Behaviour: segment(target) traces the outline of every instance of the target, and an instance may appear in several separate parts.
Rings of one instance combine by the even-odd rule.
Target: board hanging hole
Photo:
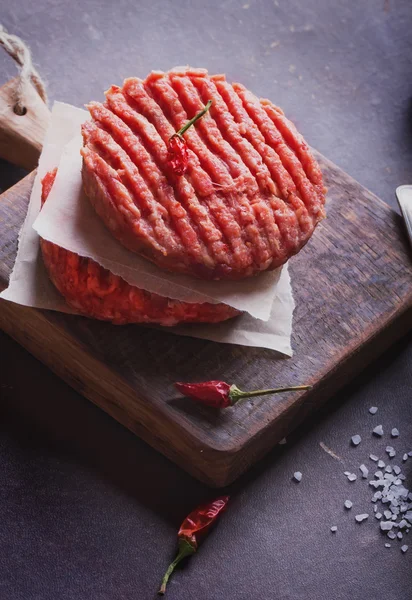
[[[15,104],[14,108],[13,109],[14,113],[19,116],[24,116],[27,112],[27,108],[24,106],[20,106],[19,104]]]

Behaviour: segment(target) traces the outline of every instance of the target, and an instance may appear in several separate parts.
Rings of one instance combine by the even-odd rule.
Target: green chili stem
[[[298,391],[309,390],[313,386],[292,386],[280,388],[276,388],[261,390],[247,391],[243,391],[236,387],[238,386],[233,385],[230,390],[229,395],[233,403],[237,402],[239,399],[244,398],[280,393],[290,391]]]
[[[196,548],[185,539],[181,539],[179,543],[179,548],[178,553],[175,559],[169,566],[165,574],[160,588],[158,592],[159,596],[165,594],[167,584],[170,577],[173,572],[178,564],[186,557],[190,556],[196,552]]]
[[[181,128],[175,135],[177,135],[181,137],[187,130],[190,126],[191,126],[205,114],[210,108],[212,104],[212,100],[209,100],[203,109],[198,113]]]

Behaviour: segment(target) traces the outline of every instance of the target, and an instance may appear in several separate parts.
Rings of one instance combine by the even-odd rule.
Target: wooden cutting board
[[[327,218],[317,229],[312,239],[299,255],[289,262],[296,304],[293,332],[294,358],[286,359],[269,350],[227,345],[173,335],[165,330],[156,330],[140,326],[116,326],[79,317],[29,308],[1,301],[0,326],[8,333],[73,387],[194,476],[213,486],[223,486],[231,482],[282,439],[310,412],[328,399],[396,340],[412,329],[412,255],[400,216],[340,169],[317,153],[328,187]],[[177,395],[172,385],[175,380],[197,381],[221,378],[244,389],[280,386],[288,384],[313,384],[312,391],[252,399],[220,412],[197,405]],[[16,254],[18,233],[24,219],[34,177],[32,173],[0,197],[0,289],[6,287]]]

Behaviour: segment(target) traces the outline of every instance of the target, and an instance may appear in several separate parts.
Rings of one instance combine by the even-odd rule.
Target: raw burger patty
[[[238,310],[223,304],[190,304],[159,296],[130,285],[121,278],[108,271],[91,259],[82,257],[41,238],[40,242],[44,262],[50,278],[70,306],[82,314],[94,318],[110,321],[116,324],[137,323],[156,323],[165,326],[170,326],[183,322],[208,322],[213,323],[226,320],[239,314]],[[42,182],[42,206],[46,200],[54,182],[57,170],[47,173]]]
[[[280,109],[267,100],[260,100],[240,84],[229,84],[223,75],[209,76],[206,70],[178,68],[166,73],[153,71],[144,81],[136,78],[126,79],[122,88],[113,85],[107,92],[104,104],[93,102],[88,105],[92,120],[83,125],[83,179],[85,192],[107,227],[121,243],[167,270],[188,274],[204,279],[240,279],[282,265],[307,242],[318,222],[324,217],[325,189],[320,168],[304,140]],[[184,176],[174,175],[167,164],[167,140],[201,109],[210,98],[213,102],[210,111],[184,134],[189,150],[189,167]]]

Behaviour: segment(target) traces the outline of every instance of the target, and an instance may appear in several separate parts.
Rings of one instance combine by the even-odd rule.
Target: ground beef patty
[[[112,322],[116,324],[137,323],[156,323],[165,326],[170,326],[183,322],[203,322],[214,323],[226,320],[241,313],[225,304],[191,304],[159,296],[130,285],[121,278],[108,271],[91,259],[82,257],[41,238],[40,242],[44,262],[50,278],[69,305],[83,315]],[[47,173],[42,182],[42,205],[46,200],[53,185],[57,170]]]
[[[283,264],[307,242],[317,224],[324,216],[325,190],[320,169],[307,144],[281,110],[267,100],[260,100],[240,84],[229,84],[223,75],[209,76],[206,70],[180,68],[166,73],[153,71],[144,81],[136,78],[125,79],[123,87],[112,86],[106,93],[105,104],[93,102],[88,105],[92,120],[83,125],[83,179],[85,192],[107,227],[121,243],[165,269],[207,279],[240,279]],[[201,109],[210,98],[213,102],[211,110],[183,135],[189,149],[189,168],[183,176],[175,175],[167,165],[167,140]]]

